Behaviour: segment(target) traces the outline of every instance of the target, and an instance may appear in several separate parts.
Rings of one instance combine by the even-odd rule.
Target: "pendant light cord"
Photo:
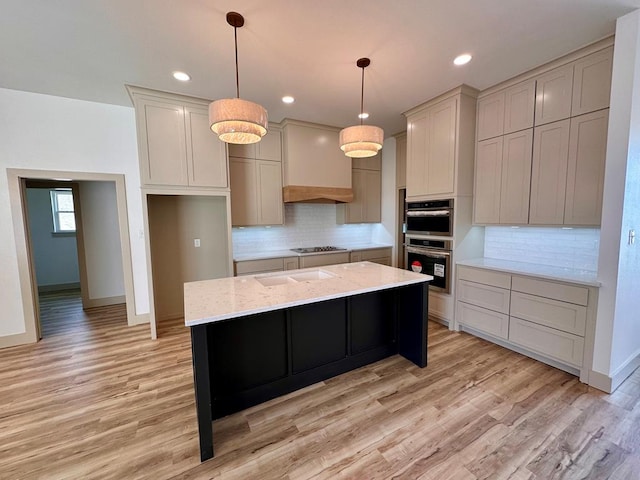
[[[363,104],[364,100],[364,75],[365,67],[362,67],[362,71],[361,90],[361,98],[360,119],[360,125],[363,125],[363,120],[364,120],[363,116],[364,110]]]
[[[234,32],[235,52],[235,56],[236,78],[236,84],[237,98],[240,98],[239,91],[239,83],[238,62],[238,54],[237,33],[237,28],[238,27],[234,26]]]

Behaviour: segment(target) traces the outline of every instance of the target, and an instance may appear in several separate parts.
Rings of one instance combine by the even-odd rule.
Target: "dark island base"
[[[192,348],[201,457],[201,462],[213,457],[213,420],[398,353],[422,368],[427,365],[427,339],[428,282],[320,302],[191,327]]]

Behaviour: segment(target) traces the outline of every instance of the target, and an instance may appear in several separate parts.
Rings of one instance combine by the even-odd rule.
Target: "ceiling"
[[[0,0],[0,87],[29,91],[106,103],[132,106],[124,87],[125,83],[212,99],[235,97],[233,28],[225,22],[226,11],[237,11],[245,16],[245,27],[238,29],[240,96],[266,106],[271,121],[291,118],[344,127],[358,122],[361,72],[355,65],[357,58],[368,56],[372,61],[365,73],[365,110],[372,114],[366,122],[384,127],[386,136],[404,130],[403,112],[463,82],[481,90],[614,33],[616,18],[640,7],[640,0],[197,0]],[[463,51],[473,54],[473,61],[464,67],[455,67],[451,60]],[[177,82],[170,74],[177,69],[188,72],[193,79],[187,83]],[[293,105],[284,105],[280,99],[287,94],[297,98]]]

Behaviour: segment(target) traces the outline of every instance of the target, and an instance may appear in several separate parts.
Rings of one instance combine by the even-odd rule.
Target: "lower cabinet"
[[[316,267],[321,266],[338,264],[345,263],[349,263],[349,259],[350,257],[349,252],[342,252],[338,253],[332,253],[313,255],[304,255],[299,258],[300,268]]]
[[[370,261],[371,262],[389,266],[391,265],[392,248],[378,248],[378,249],[360,250],[356,250],[351,252],[350,257],[350,262]]]
[[[299,267],[297,255],[296,257],[286,257],[240,261],[234,261],[234,270],[235,276],[248,275],[298,269]]]
[[[472,333],[485,334],[487,339],[494,339],[502,345],[514,348],[525,353],[529,352],[536,358],[573,373],[579,371],[581,380],[588,383],[589,364],[593,353],[593,334],[598,289],[581,285],[559,282],[459,265],[457,269],[456,324]]]

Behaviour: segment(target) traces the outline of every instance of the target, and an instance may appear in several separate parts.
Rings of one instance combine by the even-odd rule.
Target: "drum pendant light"
[[[245,25],[243,16],[235,12],[229,12],[226,16],[227,23],[234,28],[236,79],[236,98],[216,100],[209,105],[209,120],[211,130],[218,135],[220,140],[228,143],[239,144],[247,144],[259,142],[267,132],[267,111],[260,105],[240,98],[239,93],[238,60],[237,29]]]
[[[356,64],[362,71],[360,119],[360,125],[348,127],[340,131],[339,138],[340,147],[347,157],[360,158],[370,157],[376,155],[383,145],[384,132],[381,128],[362,124],[365,117],[363,105],[364,93],[364,69],[370,65],[370,59],[366,58],[359,58]]]

